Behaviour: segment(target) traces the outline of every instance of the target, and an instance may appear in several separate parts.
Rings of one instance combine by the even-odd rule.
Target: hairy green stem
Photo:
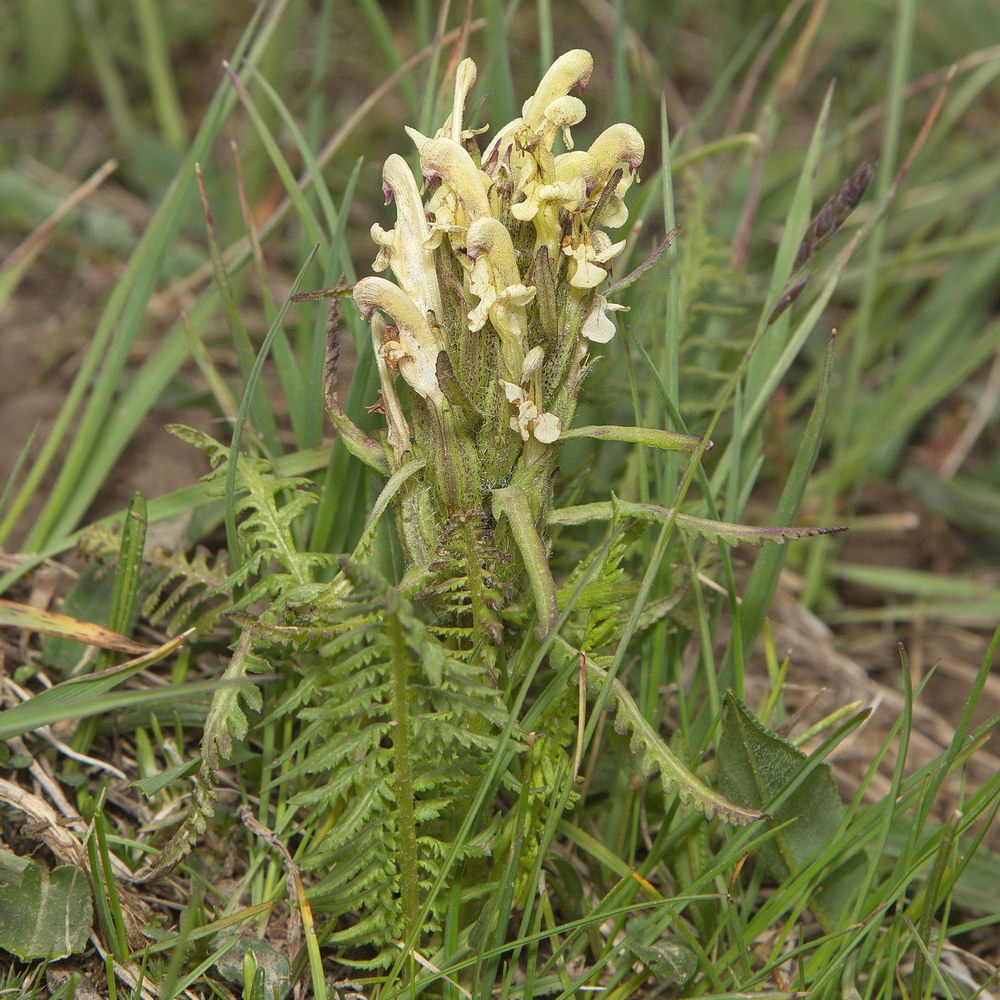
[[[481,650],[483,665],[491,672],[495,659],[495,647],[499,644],[501,636],[500,626],[495,609],[491,604],[491,593],[487,585],[485,576],[484,527],[478,512],[461,520],[456,526],[455,533],[468,584],[468,591],[471,607],[474,643]]]
[[[393,766],[396,790],[397,837],[399,854],[400,897],[403,920],[407,933],[415,927],[420,913],[418,891],[419,881],[416,826],[414,810],[411,735],[408,694],[409,684],[409,659],[398,614],[391,606],[386,608],[386,623],[389,636],[392,674]]]

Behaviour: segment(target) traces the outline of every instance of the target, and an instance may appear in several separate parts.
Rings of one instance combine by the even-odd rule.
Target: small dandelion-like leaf
[[[583,660],[588,676],[588,681],[596,686],[610,684],[612,696],[616,702],[615,728],[621,735],[630,734],[630,750],[636,755],[641,773],[646,777],[658,772],[665,795],[676,794],[685,805],[700,812],[708,818],[718,817],[734,826],[744,826],[766,817],[758,810],[739,806],[706,785],[683,764],[644,716],[627,689],[618,678],[612,678],[592,660],[584,656]],[[565,649],[571,648],[559,640]]]

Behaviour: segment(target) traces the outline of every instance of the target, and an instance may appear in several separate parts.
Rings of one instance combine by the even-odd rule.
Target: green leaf
[[[675,984],[683,987],[698,970],[698,958],[680,938],[674,935],[650,934],[650,921],[641,919],[627,921],[626,928],[627,935],[621,946],[663,981],[661,985]]]
[[[228,943],[233,935],[238,939],[214,965],[219,974],[229,982],[245,989],[245,995],[253,995],[251,986],[259,980],[263,983],[263,991],[257,995],[282,1000],[291,990],[291,971],[288,959],[263,941],[238,934],[224,934],[213,940],[213,947],[219,948]],[[247,971],[252,971],[253,983],[247,983]]]
[[[560,436],[560,442],[582,438],[590,438],[640,444],[664,450],[692,453],[698,449],[702,442],[700,437],[652,428],[626,426],[600,425],[598,426],[582,426],[564,431]],[[705,447],[706,451],[711,450],[713,442],[709,441]]]
[[[201,758],[194,758],[169,767],[158,773],[145,778],[136,780],[133,785],[141,790],[148,799],[168,786],[174,781],[186,778],[193,774],[200,768]]]
[[[771,826],[782,828],[757,851],[760,860],[774,880],[783,882],[815,860],[837,837],[844,810],[828,763],[816,763],[785,739],[765,728],[747,707],[731,691],[726,693],[717,758],[720,788],[732,801],[770,813]],[[821,886],[814,891],[809,907],[828,933],[850,905],[857,878],[867,861],[860,849],[823,876]],[[795,782],[797,787],[781,797]]]
[[[623,501],[616,498],[612,501],[591,503],[554,510],[548,514],[548,525],[575,525],[597,520],[611,520],[616,516],[668,523],[673,519],[678,527],[690,533],[700,535],[709,541],[734,545],[745,544],[761,545],[768,540],[779,544],[844,531],[843,526],[755,526],[731,523],[680,513],[674,509],[653,504]]]
[[[0,947],[25,961],[29,960],[60,957],[81,952],[85,947],[92,923],[92,905],[88,880],[84,870],[72,865],[61,865],[50,872],[39,863],[0,850]]]

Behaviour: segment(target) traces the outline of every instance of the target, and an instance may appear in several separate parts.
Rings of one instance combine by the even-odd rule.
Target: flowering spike
[[[594,66],[590,53],[576,49],[559,56],[522,108],[522,115],[498,130],[477,164],[466,111],[477,68],[470,59],[458,63],[449,117],[431,136],[407,129],[417,148],[422,176],[434,186],[422,204],[416,178],[400,156],[389,156],[382,173],[386,198],[396,203],[396,225],[390,232],[374,225],[377,271],[393,270],[395,284],[382,277],[362,278],[353,289],[361,314],[370,319],[382,394],[377,407],[389,425],[384,449],[396,473],[407,463],[425,463],[410,479],[396,516],[416,522],[399,533],[410,567],[446,565],[446,553],[462,552],[458,575],[472,583],[484,571],[499,584],[467,594],[473,632],[487,645],[495,642],[499,593],[514,594],[537,569],[526,556],[525,539],[544,541],[557,448],[573,416],[592,345],[607,343],[616,331],[610,315],[622,309],[599,290],[623,245],[605,232],[628,219],[622,199],[643,159],[644,141],[630,124],[610,126],[585,150],[574,150],[571,129],[586,117],[585,104],[570,91],[585,88]],[[489,517],[499,496],[519,497],[515,518],[505,505],[505,518]],[[443,603],[436,611],[445,619],[460,605]],[[398,395],[409,391],[409,410]],[[560,134],[566,152],[555,151]]]

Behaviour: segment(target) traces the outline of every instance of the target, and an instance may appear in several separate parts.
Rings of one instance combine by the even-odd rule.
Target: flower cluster
[[[391,271],[396,283],[378,275],[360,279],[353,288],[354,299],[371,326],[381,386],[380,408],[386,419],[385,457],[393,471],[423,461],[396,501],[403,545],[412,566],[438,562],[457,521],[476,520],[480,547],[511,551],[518,545],[498,544],[497,492],[514,490],[525,515],[541,536],[550,496],[555,447],[573,415],[591,343],[607,343],[616,331],[610,314],[624,307],[609,302],[598,290],[625,244],[609,234],[628,220],[624,199],[645,153],[643,139],[630,124],[611,125],[585,150],[574,148],[571,130],[587,113],[579,96],[592,76],[591,54],[575,49],[558,57],[524,105],[520,116],[499,130],[481,151],[478,133],[464,122],[466,102],[476,78],[476,64],[467,58],[457,68],[452,113],[433,137],[407,129],[416,147],[428,201],[422,202],[420,185],[402,156],[391,154],[383,168],[383,191],[396,210],[395,228],[371,227],[378,250],[374,271]],[[409,406],[400,398],[400,378],[408,389]]]

